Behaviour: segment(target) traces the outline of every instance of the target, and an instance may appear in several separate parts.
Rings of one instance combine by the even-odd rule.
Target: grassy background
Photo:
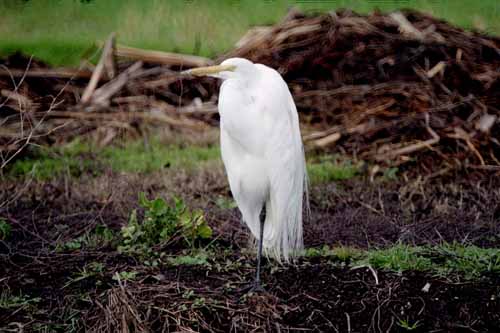
[[[200,0],[149,0],[145,1],[137,0],[0,0],[0,54],[4,55],[18,50],[35,56],[55,65],[76,65],[81,58],[91,55],[96,41],[104,40],[111,31],[118,32],[119,43],[138,47],[202,55],[212,57],[230,49],[249,27],[256,25],[272,24],[280,20],[290,6],[294,5],[306,10],[326,11],[338,8],[350,8],[366,14],[376,8],[383,10],[391,10],[399,8],[416,8],[448,20],[467,29],[481,28],[487,32],[496,34],[500,33],[500,2],[496,0],[332,0],[304,0],[300,1],[280,0],[243,0],[239,1],[231,0],[206,1]]]
[[[90,174],[96,176],[108,169],[118,172],[135,173],[150,173],[169,168],[189,170],[210,161],[220,160],[220,150],[218,145],[203,146],[191,145],[186,147],[174,144],[169,144],[154,138],[146,146],[143,141],[132,141],[121,147],[116,145],[99,148],[89,142],[75,141],[59,147],[40,147],[32,149],[31,156],[14,161],[7,169],[5,175],[12,178],[21,177],[32,177],[39,180],[49,180],[65,175],[77,177],[83,174]],[[360,166],[338,156],[323,155],[312,156],[308,162],[308,175],[312,185],[353,178],[360,174]],[[384,177],[389,177],[384,173]]]

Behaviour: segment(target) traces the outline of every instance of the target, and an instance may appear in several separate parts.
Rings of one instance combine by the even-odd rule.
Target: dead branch
[[[108,38],[104,46],[102,54],[100,59],[93,73],[88,85],[84,91],[81,99],[81,103],[85,104],[89,102],[100,80],[105,68],[105,63],[109,62],[108,58],[113,56],[108,54],[114,51],[115,37],[115,33],[112,33]]]
[[[109,99],[115,94],[123,88],[129,79],[133,78],[134,76],[143,65],[140,60],[129,67],[121,73],[114,79],[108,82],[93,92],[92,99],[91,98],[92,104],[99,105],[109,105]]]
[[[116,56],[136,60],[138,60],[149,63],[153,63],[171,66],[196,67],[211,65],[214,62],[210,59],[198,56],[158,51],[152,50],[148,50],[124,46],[119,45],[116,49]]]

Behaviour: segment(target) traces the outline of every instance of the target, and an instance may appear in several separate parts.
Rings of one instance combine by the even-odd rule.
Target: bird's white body
[[[299,126],[299,119],[293,99],[285,82],[276,70],[260,64],[254,64],[245,59],[233,58],[225,61],[220,65],[234,65],[234,72],[221,72],[217,76],[225,80],[222,84],[219,97],[221,151],[231,190],[245,222],[256,239],[260,239],[260,213],[265,205],[266,211],[263,234],[263,248],[266,253],[278,259],[287,259],[302,248],[302,210],[304,191],[307,190],[305,161]]]

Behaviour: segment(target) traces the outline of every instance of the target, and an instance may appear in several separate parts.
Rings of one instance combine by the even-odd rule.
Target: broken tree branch
[[[102,54],[100,59],[93,73],[89,83],[85,90],[84,90],[83,94],[81,98],[81,103],[85,104],[89,102],[100,80],[104,70],[106,61],[109,57],[108,53],[113,52],[113,48],[115,36],[115,33],[112,33],[108,38],[104,45]]]
[[[195,67],[207,66],[213,63],[211,59],[198,56],[174,53],[165,52],[152,50],[148,50],[124,46],[119,45],[116,49],[116,56],[136,60],[138,60],[149,63],[153,63],[172,66]]]

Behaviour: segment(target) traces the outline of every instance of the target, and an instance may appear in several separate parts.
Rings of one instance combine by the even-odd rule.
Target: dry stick
[[[481,165],[485,165],[486,164],[482,156],[477,149],[472,143],[470,134],[468,133],[460,127],[456,127],[455,130],[455,134],[453,135],[447,135],[450,137],[457,139],[461,139],[465,141],[469,149],[477,156],[480,161]]]
[[[104,68],[108,77],[111,79],[115,78],[118,73],[118,70],[116,64],[116,59],[115,55],[116,51],[116,38],[115,33],[112,33],[108,40],[109,40],[110,44],[110,51],[103,55],[104,57]]]
[[[163,114],[153,114],[141,112],[130,112],[108,113],[93,113],[73,111],[52,111],[49,116],[54,117],[59,117],[80,119],[87,120],[101,120],[121,122],[129,122],[138,119],[148,122],[155,123],[163,123],[174,126],[193,128],[197,129],[208,126],[201,122],[194,123],[190,118],[189,122],[176,119]]]
[[[212,102],[206,102],[199,105],[192,105],[184,107],[177,108],[176,112],[183,114],[214,114],[218,112],[218,107]]]
[[[34,56],[31,56],[26,67],[26,68],[21,76],[21,78],[18,83],[15,82],[14,77],[12,74],[12,70],[11,72],[5,65],[0,65],[0,68],[3,68],[11,79],[14,86],[14,91],[12,92],[16,93],[26,77],[26,76],[29,71],[33,57]],[[0,104],[0,108],[2,108],[8,101],[9,99],[8,95],[6,99],[3,103]]]
[[[500,165],[466,165],[467,168],[483,170],[492,171],[500,171]]]
[[[351,326],[350,317],[348,313],[346,311],[345,313],[347,320],[347,332],[350,333],[351,333]]]
[[[102,54],[100,59],[93,73],[89,83],[85,89],[81,99],[81,103],[88,103],[90,100],[96,88],[104,70],[105,62],[109,52],[112,52],[113,48],[112,47],[114,43],[115,33],[112,33],[107,40],[104,46]]]
[[[194,67],[207,66],[213,64],[212,60],[208,58],[198,56],[165,52],[152,50],[148,50],[124,46],[117,46],[116,51],[116,56],[136,60],[140,60],[144,62],[168,65]]]
[[[414,38],[418,40],[424,40],[425,36],[422,32],[414,27],[401,12],[395,12],[388,15],[398,24],[400,33],[409,37]]]
[[[428,140],[421,142],[416,143],[402,148],[391,151],[385,154],[380,155],[375,157],[376,160],[381,161],[393,158],[404,154],[408,154],[422,149],[427,148],[439,142],[440,138],[438,134],[428,126],[426,128],[433,138]]]
[[[427,77],[430,78],[434,77],[436,74],[440,73],[444,73],[444,70],[446,66],[446,62],[442,61],[440,61],[431,69],[426,73]]]
[[[341,134],[337,132],[334,133],[326,136],[313,142],[313,144],[317,147],[323,148],[333,144],[341,138]]]
[[[18,103],[19,107],[20,108],[16,111],[23,112],[23,109],[27,109],[28,108],[33,104],[31,100],[27,97],[18,93],[17,92],[4,89],[3,89],[1,90],[0,91],[0,95],[5,97],[8,99],[13,100]],[[2,103],[3,106],[6,103]]]
[[[136,72],[142,67],[142,62],[138,61],[129,67],[123,72],[118,75],[115,79],[107,83],[98,89],[94,91],[91,100],[93,104],[106,105],[111,97],[123,88],[128,81],[133,75]]]
[[[21,77],[51,78],[69,79],[76,78],[89,78],[92,76],[92,72],[87,70],[73,69],[69,68],[49,69],[33,69],[26,73],[24,70],[13,69],[11,70],[7,70],[4,68],[0,68],[0,77],[4,76]]]

